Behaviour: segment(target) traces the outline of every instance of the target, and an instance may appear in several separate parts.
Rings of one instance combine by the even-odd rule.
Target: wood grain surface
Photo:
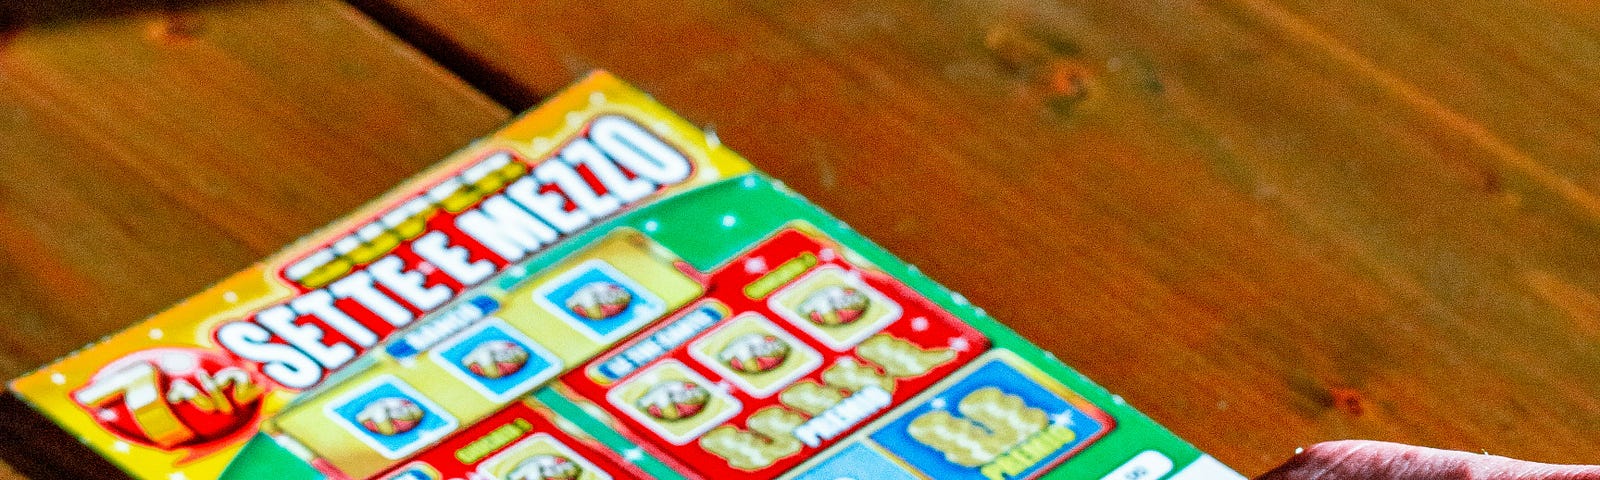
[[[328,0],[240,1],[182,9],[72,18],[16,31],[0,54],[0,299],[0,372],[12,377],[168,305],[315,228],[460,145],[593,68],[609,68],[703,125],[763,168],[1223,461],[1251,476],[1285,459],[1295,447],[1336,437],[1384,439],[1557,462],[1593,462],[1600,447],[1600,320],[1600,93],[1590,85],[1600,67],[1600,8],[1584,2],[1204,0],[1112,3],[1016,1],[706,1],[354,0],[354,8]]]

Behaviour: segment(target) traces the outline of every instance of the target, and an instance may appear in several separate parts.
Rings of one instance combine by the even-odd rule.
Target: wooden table
[[[1375,438],[1558,462],[1600,460],[1600,456],[1600,101],[1600,3],[1568,1],[1187,0],[1154,2],[715,0],[701,2],[482,0],[248,0],[184,3],[145,1],[108,10],[98,1],[69,0],[56,7],[0,7],[9,31],[0,41],[0,376],[15,377],[175,302],[344,213],[595,67],[610,69],[717,134],[762,167],[1231,466],[1257,475],[1308,443],[1336,438]]]

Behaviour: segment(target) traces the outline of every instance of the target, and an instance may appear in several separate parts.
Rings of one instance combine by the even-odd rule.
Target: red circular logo
[[[203,445],[230,437],[253,425],[258,417],[268,383],[253,370],[237,365],[226,355],[201,349],[160,348],[136,352],[108,365],[95,374],[87,384],[73,392],[74,399],[104,427],[124,438],[142,444],[169,450]]]

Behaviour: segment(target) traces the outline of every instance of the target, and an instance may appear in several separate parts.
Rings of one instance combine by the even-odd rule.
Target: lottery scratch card
[[[523,480],[795,478],[1185,480],[1242,478],[774,180],[649,96],[600,71],[344,218],[167,311],[12,382],[11,391],[134,478],[168,480],[250,479]]]

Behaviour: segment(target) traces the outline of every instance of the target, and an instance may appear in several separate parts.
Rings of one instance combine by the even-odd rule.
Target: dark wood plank
[[[0,52],[0,277],[0,376],[14,377],[150,315],[259,259],[350,210],[505,120],[507,112],[340,2],[321,0],[211,3],[191,8],[98,17],[60,18],[12,32]],[[21,478],[2,467],[0,478]]]
[[[1594,318],[1600,266],[1586,141],[1567,139],[1589,129],[1582,101],[1552,112],[1557,130],[1511,130],[1554,99],[1527,100],[1550,83],[1584,96],[1595,28],[1580,20],[1542,31],[1538,23],[1574,6],[1528,4],[1492,21],[1422,16],[1425,6],[1394,7],[1415,17],[1389,26],[1376,46],[1351,44],[1362,31],[1330,29],[1338,10],[1257,2],[1161,2],[1131,5],[1084,2],[752,2],[608,1],[582,2],[359,0],[356,4],[421,45],[468,54],[481,83],[492,79],[510,102],[552,92],[587,68],[606,67],[652,91],[770,171],[1206,449],[1247,473],[1259,473],[1311,441],[1348,437],[1380,438],[1555,461],[1587,461],[1600,447],[1600,375]],[[1518,52],[1567,55],[1520,73],[1534,80],[1507,92],[1494,73],[1452,77],[1453,60],[1495,73],[1497,54],[1455,56],[1451,39],[1496,36],[1507,29],[1524,35],[1503,40]],[[1397,49],[1424,35],[1441,35],[1431,47],[1380,60],[1374,51]],[[1451,11],[1468,13],[1506,3],[1482,1]],[[1458,79],[1452,90],[1436,85],[1444,76]],[[1388,21],[1381,10],[1366,23]]]

